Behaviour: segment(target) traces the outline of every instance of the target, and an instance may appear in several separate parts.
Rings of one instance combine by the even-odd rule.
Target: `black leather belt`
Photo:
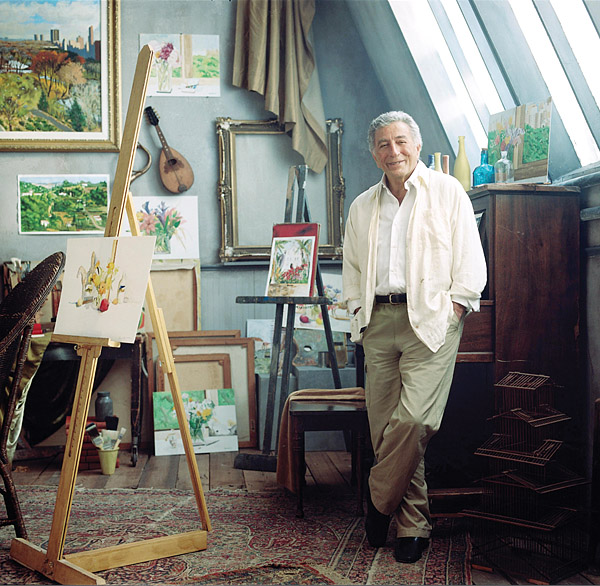
[[[398,294],[380,295],[375,295],[375,302],[379,304],[387,304],[385,303],[394,304],[399,304],[406,303],[407,301],[406,293],[396,293]]]

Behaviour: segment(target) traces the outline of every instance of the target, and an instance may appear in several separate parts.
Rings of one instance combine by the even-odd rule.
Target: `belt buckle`
[[[389,294],[388,296],[388,300],[391,305],[400,305],[403,303],[401,302],[394,302],[392,299],[393,296],[397,294]]]

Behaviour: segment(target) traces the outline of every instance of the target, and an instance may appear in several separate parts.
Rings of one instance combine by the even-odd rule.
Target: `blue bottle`
[[[480,165],[473,170],[473,187],[484,184],[494,183],[495,181],[494,167],[488,163],[488,152],[486,148],[481,149],[481,158]]]

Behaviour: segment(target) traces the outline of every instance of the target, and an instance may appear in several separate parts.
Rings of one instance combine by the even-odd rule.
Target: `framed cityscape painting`
[[[274,225],[266,295],[270,297],[286,296],[309,297],[313,295],[318,251],[318,240],[320,227],[318,223],[286,223]]]
[[[0,53],[9,57],[0,61],[0,150],[63,151],[118,151],[120,146],[119,53],[119,0],[36,0],[11,0],[2,2],[2,17],[0,21]]]

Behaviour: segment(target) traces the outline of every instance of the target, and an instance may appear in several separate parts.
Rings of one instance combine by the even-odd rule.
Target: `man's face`
[[[373,156],[377,165],[385,174],[389,181],[406,181],[413,171],[418,163],[421,147],[415,143],[408,125],[399,121],[378,129],[375,133]]]

